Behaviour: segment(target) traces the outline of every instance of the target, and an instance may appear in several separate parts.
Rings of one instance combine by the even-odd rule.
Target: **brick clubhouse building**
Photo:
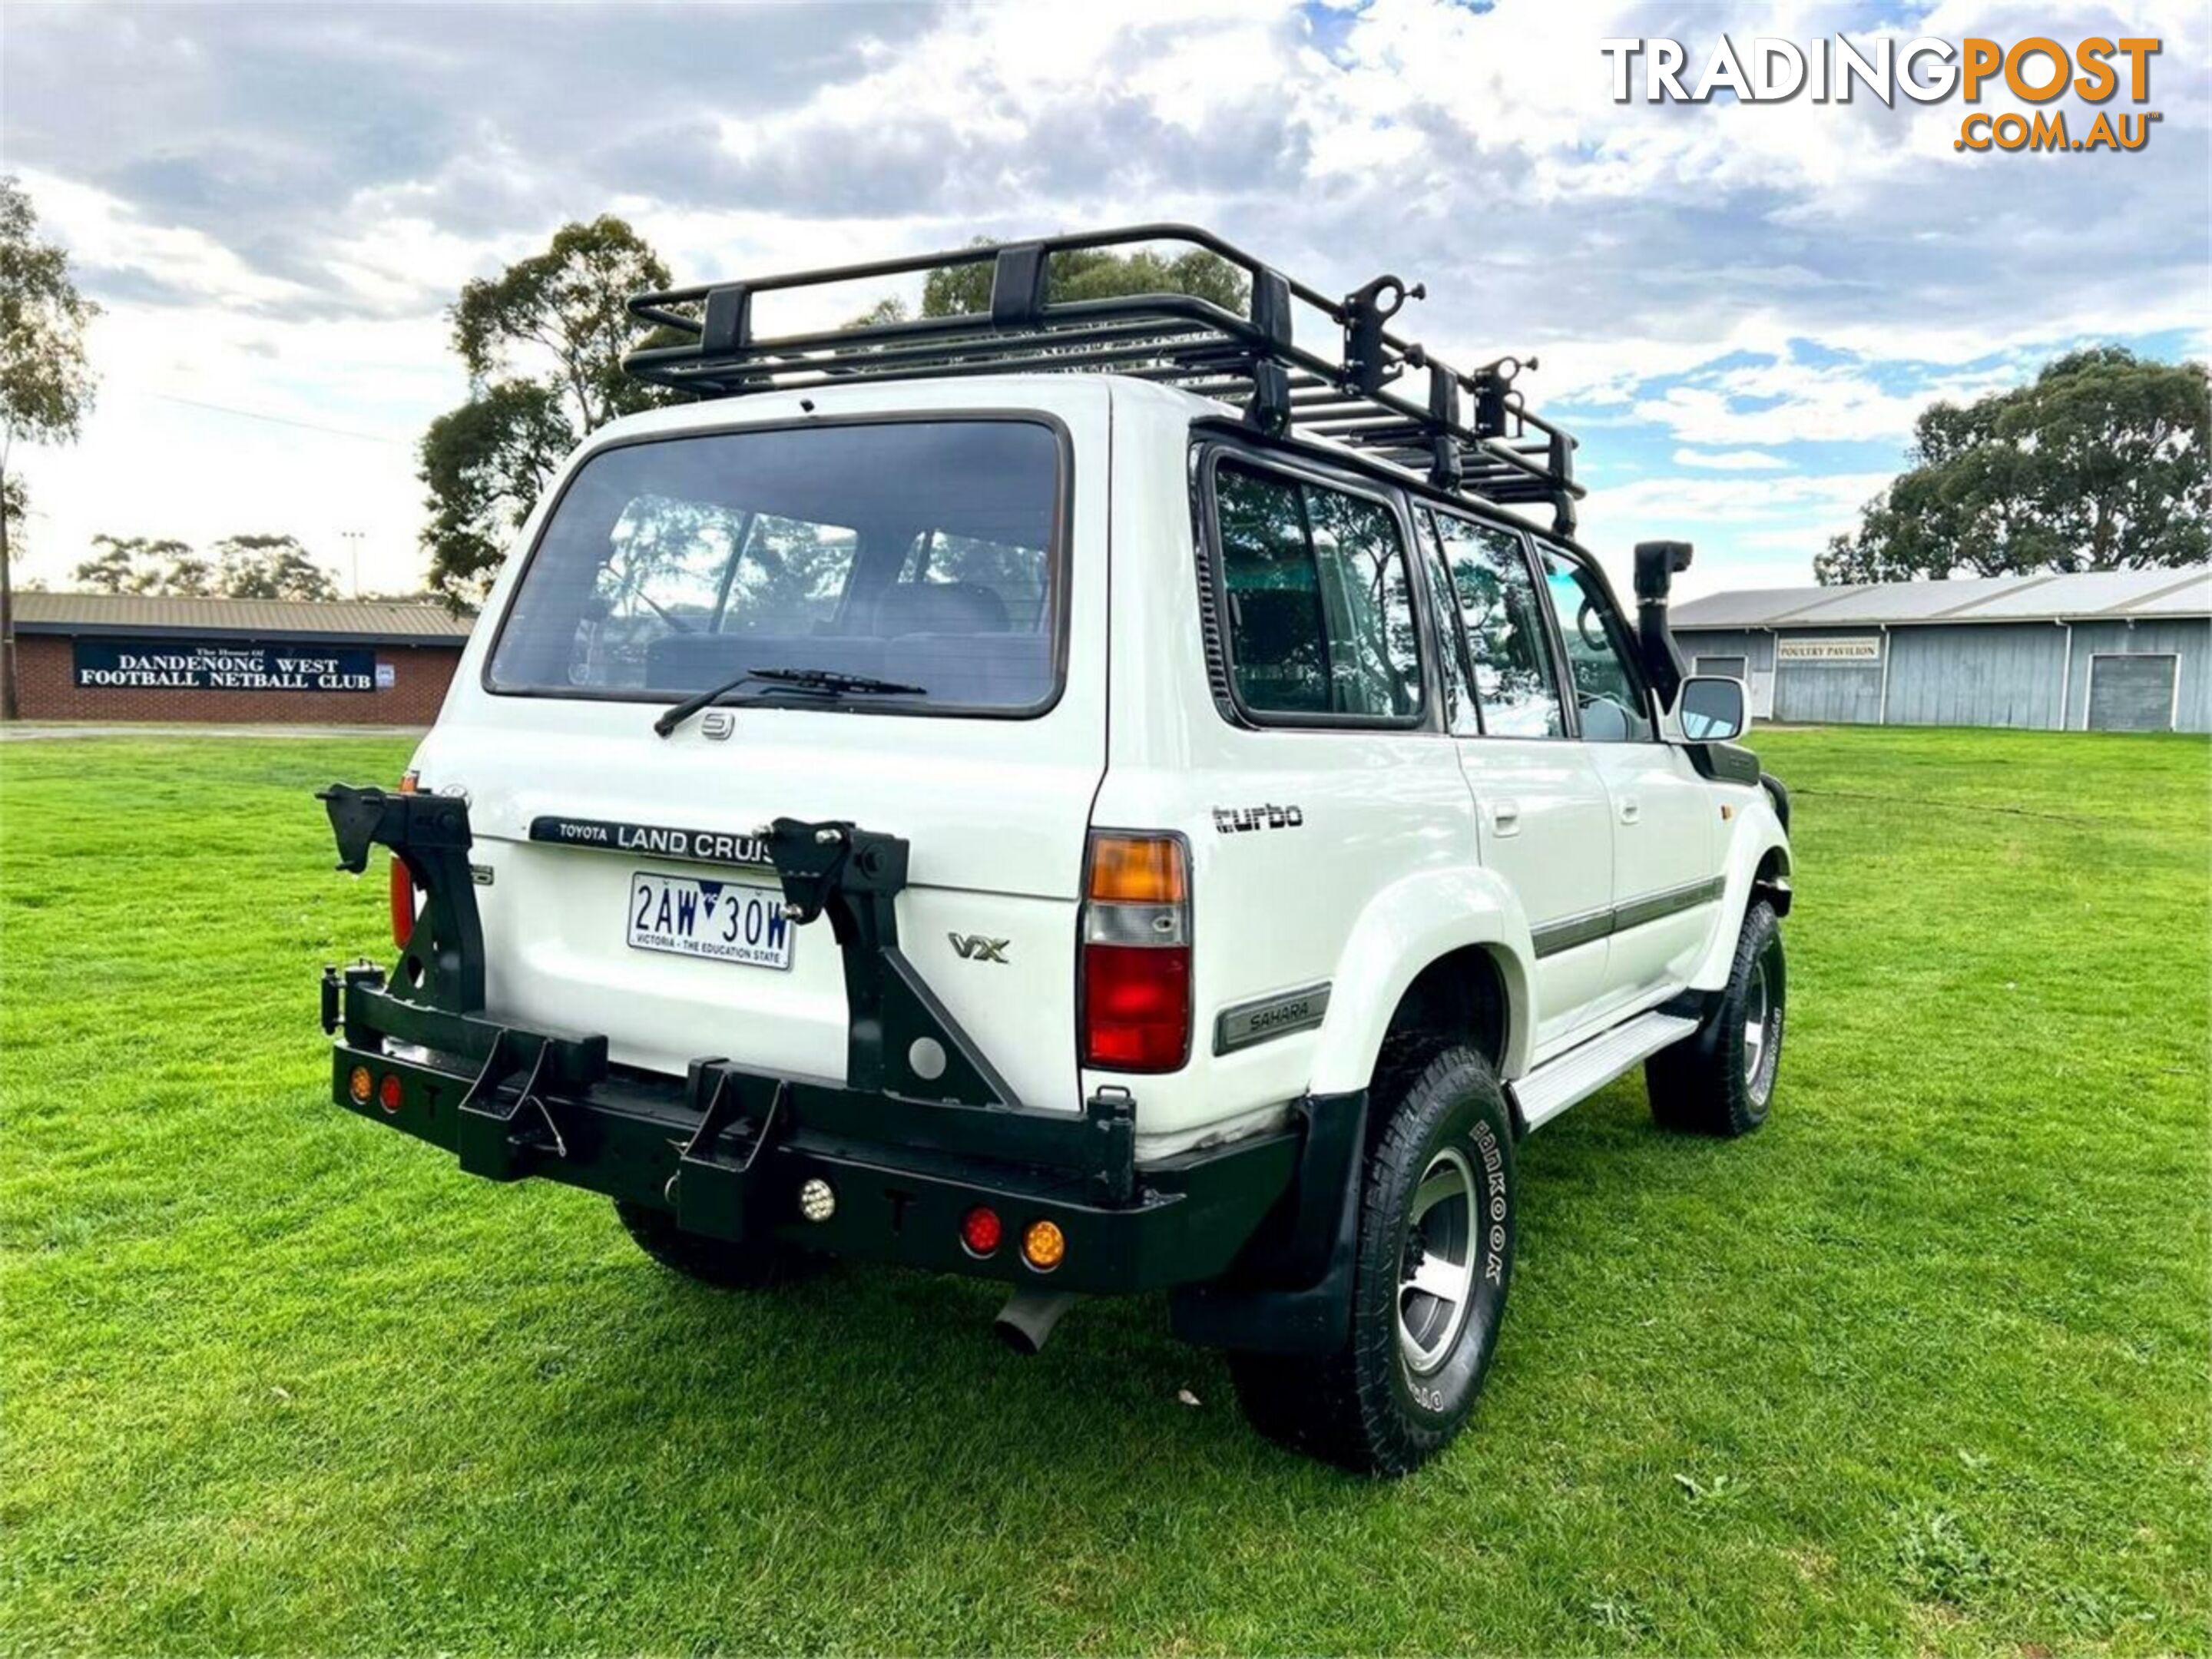
[[[15,596],[18,696],[25,720],[428,725],[435,718],[473,622],[434,605],[360,601],[319,603],[76,593],[21,592]]]

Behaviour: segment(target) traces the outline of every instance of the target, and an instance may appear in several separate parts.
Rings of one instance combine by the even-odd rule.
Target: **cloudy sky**
[[[1808,580],[1812,555],[1894,471],[1919,407],[2015,383],[2069,344],[2113,339],[2165,356],[2206,353],[2212,180],[2205,18],[2199,5],[1723,3],[1394,0],[1287,6],[1215,1],[752,7],[9,4],[0,14],[0,167],[18,174],[104,312],[91,344],[105,384],[81,445],[21,455],[33,492],[29,574],[61,579],[96,532],[212,538],[258,530],[296,533],[345,581],[389,589],[420,577],[414,443],[429,418],[465,396],[441,314],[463,282],[538,247],[563,220],[620,212],[658,246],[680,282],[958,244],[970,238],[1167,218],[1203,221],[1321,287],[1345,290],[1387,269],[1430,288],[1399,325],[1456,362],[1534,354],[1529,398],[1580,432],[1587,538],[1616,568],[1638,535],[1690,536],[1702,550],[1689,590]],[[1615,105],[1601,38],[1673,37],[1700,66],[1721,32],[1749,38],[2160,35],[2148,106],[2163,113],[2146,148],[2128,155],[1960,154],[1961,103]]]

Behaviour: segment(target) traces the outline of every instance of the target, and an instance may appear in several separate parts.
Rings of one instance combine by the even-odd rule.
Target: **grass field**
[[[1395,1487],[1357,1483],[1271,1449],[1240,1425],[1219,1360],[1170,1342],[1157,1299],[1079,1310],[1041,1358],[1022,1362],[990,1341],[988,1288],[849,1268],[765,1301],[711,1293],[649,1265],[599,1200],[549,1185],[494,1188],[328,1105],[313,982],[323,961],[381,949],[382,884],[336,875],[313,787],[396,775],[402,743],[124,739],[0,746],[0,1084],[5,1437],[0,1641],[14,1651],[1387,1650],[2206,1653],[2212,1595],[2209,1039],[2212,756],[2195,740],[1840,730],[1759,734],[1762,754],[1797,789],[1798,907],[1789,925],[1793,1016],[1774,1119],[1759,1136],[1723,1146],[1656,1133],[1636,1080],[1614,1086],[1523,1146],[1521,1256],[1501,1354],[1468,1436],[1438,1464]]]

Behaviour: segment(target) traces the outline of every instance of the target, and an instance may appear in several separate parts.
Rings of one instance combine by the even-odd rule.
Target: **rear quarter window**
[[[1260,721],[1406,725],[1418,721],[1423,707],[1418,631],[1403,543],[1395,514],[1376,499],[1224,458],[1214,469],[1212,488],[1230,678],[1237,702],[1245,713]]]

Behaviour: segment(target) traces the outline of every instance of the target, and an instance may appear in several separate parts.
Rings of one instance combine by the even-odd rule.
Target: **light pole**
[[[340,532],[340,540],[345,544],[349,556],[351,574],[351,595],[357,599],[362,595],[359,576],[359,556],[364,532],[357,530]]]

